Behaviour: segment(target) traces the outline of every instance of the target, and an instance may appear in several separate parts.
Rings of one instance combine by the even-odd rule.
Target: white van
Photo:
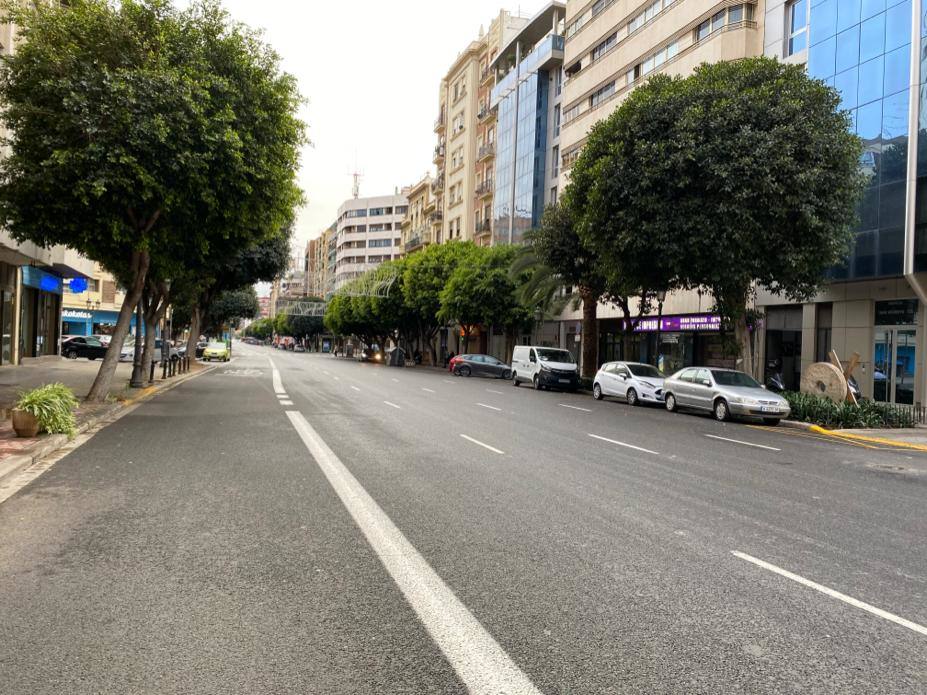
[[[518,387],[522,382],[531,383],[537,390],[553,388],[574,391],[580,388],[580,381],[578,367],[571,353],[564,349],[536,346],[515,346],[512,359],[513,385]]]

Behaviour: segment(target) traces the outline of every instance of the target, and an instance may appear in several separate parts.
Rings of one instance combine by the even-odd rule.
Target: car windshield
[[[537,352],[539,360],[543,362],[575,363],[571,353],[565,350],[538,348]]]
[[[225,344],[220,342],[210,342],[207,347],[212,350],[220,349],[225,349]]]
[[[711,372],[715,381],[718,385],[736,387],[761,388],[760,384],[750,376],[744,373],[735,371],[713,371]]]
[[[660,371],[651,365],[637,364],[630,364],[626,366],[635,377],[646,378],[662,379],[666,376]]]

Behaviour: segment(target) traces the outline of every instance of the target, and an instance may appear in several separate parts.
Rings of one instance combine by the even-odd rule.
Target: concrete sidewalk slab
[[[60,382],[72,389],[80,400],[84,399],[89,391],[101,365],[101,360],[50,358],[15,366],[0,367],[0,409],[7,410],[11,408],[21,391],[30,390],[46,384]],[[118,363],[110,391],[110,398],[124,397],[129,393],[128,382],[131,376],[132,363]]]

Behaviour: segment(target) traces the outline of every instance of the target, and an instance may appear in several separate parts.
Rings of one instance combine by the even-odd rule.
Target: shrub
[[[76,422],[74,410],[79,404],[72,390],[60,383],[45,385],[27,392],[21,393],[14,408],[28,412],[37,418],[41,429],[51,434],[66,434],[72,438],[76,433]]]
[[[867,400],[860,401],[858,405],[847,403],[836,403],[826,398],[813,394],[790,392],[781,394],[788,400],[791,407],[790,419],[806,422],[829,428],[840,429],[863,428],[895,428],[912,427],[916,424],[913,412],[905,408]]]

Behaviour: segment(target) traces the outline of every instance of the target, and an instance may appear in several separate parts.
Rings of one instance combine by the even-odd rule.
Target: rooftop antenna
[[[357,157],[355,152],[355,159],[354,172],[349,174],[353,178],[352,193],[354,199],[359,198],[360,186],[360,182],[363,176],[363,172],[359,171],[357,163]]]

